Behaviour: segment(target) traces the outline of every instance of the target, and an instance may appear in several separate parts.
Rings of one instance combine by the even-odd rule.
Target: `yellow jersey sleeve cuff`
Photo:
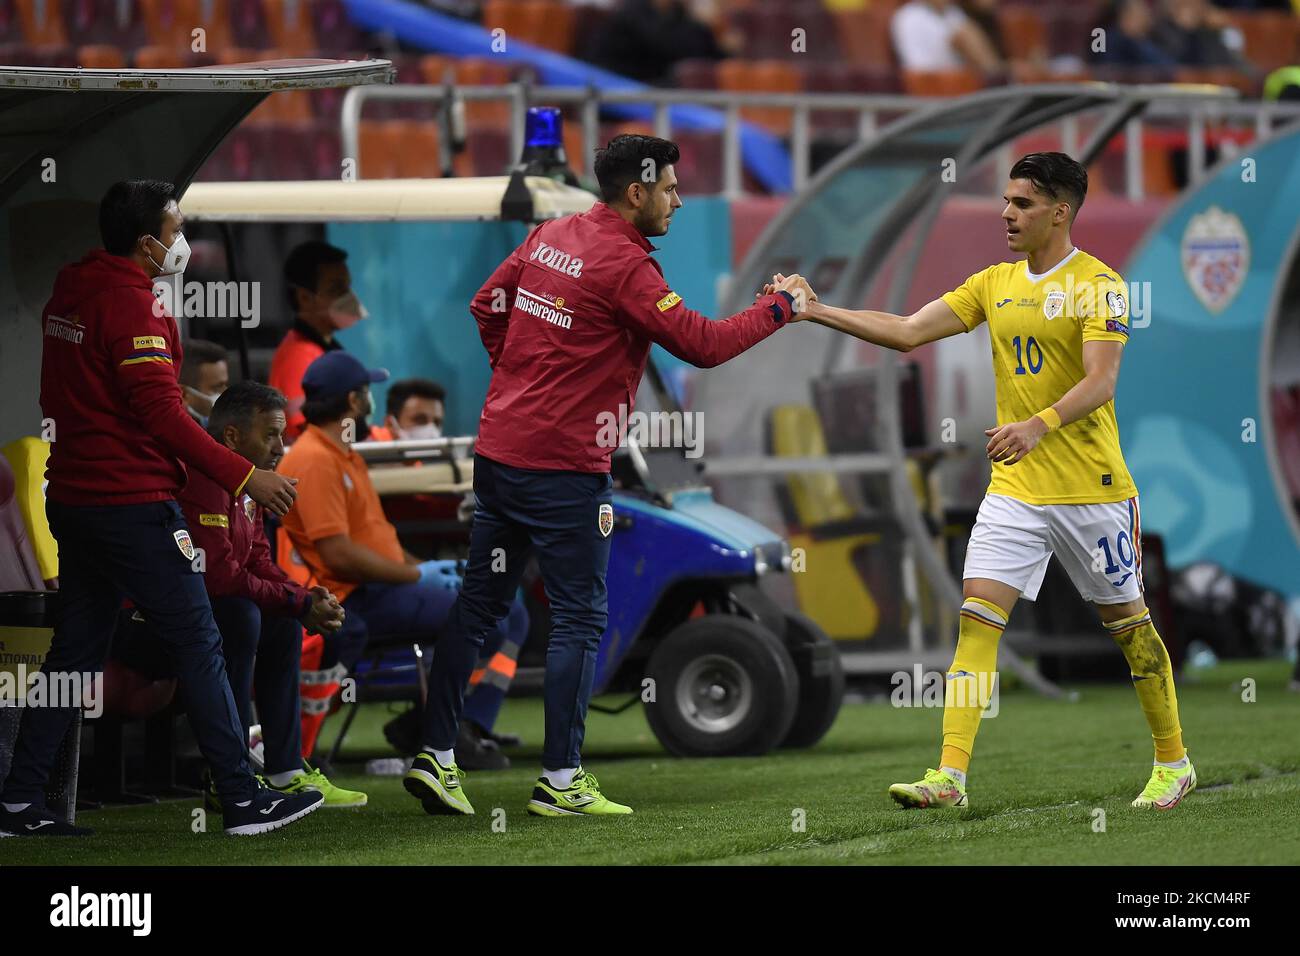
[[[243,489],[255,470],[256,470],[256,466],[252,466],[247,474],[234,491],[233,494],[237,498],[243,491]]]

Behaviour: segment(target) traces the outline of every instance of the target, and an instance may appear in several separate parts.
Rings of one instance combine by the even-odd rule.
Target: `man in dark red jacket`
[[[424,749],[403,782],[429,813],[472,813],[453,753],[465,685],[485,636],[507,612],[530,550],[536,550],[552,614],[546,666],[544,772],[534,788],[528,811],[542,816],[629,813],[630,809],[604,798],[594,778],[581,769],[580,753],[599,642],[607,623],[606,571],[614,522],[609,458],[619,441],[609,441],[601,422],[629,415],[653,342],[697,367],[713,367],[741,353],[783,326],[812,293],[801,276],[786,277],[745,311],[717,323],[686,307],[665,281],[647,237],[667,234],[670,218],[681,205],[674,168],[679,152],[672,142],[646,136],[618,136],[597,154],[595,169],[603,198],[590,211],[541,224],[494,272],[470,303],[493,371],[480,422],[474,472],[476,502],[466,577],[431,666]]]
[[[252,701],[255,682],[261,720],[265,775],[270,787],[290,794],[311,787],[323,793],[326,807],[362,807],[368,796],[333,785],[319,768],[305,767],[302,754],[299,682],[303,625],[311,633],[332,633],[342,626],[345,611],[328,589],[319,585],[309,590],[292,581],[272,558],[263,525],[262,509],[246,495],[235,495],[202,473],[194,472],[178,498],[197,548],[204,554],[204,581],[222,639],[222,648],[236,705],[245,729],[253,726]],[[278,390],[257,382],[245,381],[230,387],[217,398],[209,415],[208,430],[212,437],[260,468],[274,469],[283,455],[287,399]],[[221,811],[216,792],[210,786],[206,801],[210,810]]]
[[[42,671],[49,675],[101,673],[123,597],[129,598],[167,645],[186,697],[189,717],[225,808],[225,832],[243,836],[276,829],[320,807],[321,794],[283,795],[259,786],[247,762],[247,743],[228,683],[216,627],[190,535],[176,498],[189,469],[203,473],[233,494],[246,494],[276,514],[285,514],[296,497],[292,482],[251,462],[214,441],[184,409],[178,377],[182,356],[176,322],[153,296],[152,280],[182,272],[190,255],[173,185],[154,180],[115,183],[100,201],[99,224],[104,246],[60,272],[45,311],[40,406],[55,430],[47,470],[47,517],[59,549],[60,568],[54,634]],[[0,835],[80,835],[89,832],[61,821],[43,807],[43,792],[57,749],[73,716],[73,707],[25,708],[10,771],[0,798]]]

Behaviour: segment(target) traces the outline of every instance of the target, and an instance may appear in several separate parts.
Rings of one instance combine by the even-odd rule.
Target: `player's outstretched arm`
[[[868,310],[855,311],[829,306],[818,301],[811,302],[803,318],[869,342],[905,353],[921,345],[967,331],[950,306],[941,299],[935,299],[913,314],[906,316]]]

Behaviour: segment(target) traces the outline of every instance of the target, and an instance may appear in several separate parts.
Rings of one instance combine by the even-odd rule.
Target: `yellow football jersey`
[[[1042,276],[1030,274],[1027,260],[996,264],[970,277],[963,285],[942,297],[969,330],[987,320],[991,337],[998,426],[1023,420],[1054,404],[1085,376],[1081,349],[1084,341],[1127,341],[1129,329],[1127,290],[1119,274],[1089,254],[1077,249]],[[994,463],[988,492],[1007,495],[1032,504],[1101,503],[1120,501],[1138,494],[1122,456],[1113,401],[1109,401],[1084,418],[1046,434],[1028,455],[1015,464]]]

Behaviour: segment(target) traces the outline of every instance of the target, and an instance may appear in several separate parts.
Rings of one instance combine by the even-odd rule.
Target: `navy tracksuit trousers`
[[[606,572],[610,553],[612,523],[600,524],[600,505],[612,506],[612,478],[607,474],[520,469],[476,455],[474,477],[476,503],[464,584],[450,612],[444,634],[434,649],[425,717],[425,743],[443,751],[453,749],[462,712],[464,691],[486,636],[507,616],[530,553],[536,554],[550,605],[551,629],[546,659],[544,769],[579,768],[587,709],[593,684],[597,650],[607,622]]]

